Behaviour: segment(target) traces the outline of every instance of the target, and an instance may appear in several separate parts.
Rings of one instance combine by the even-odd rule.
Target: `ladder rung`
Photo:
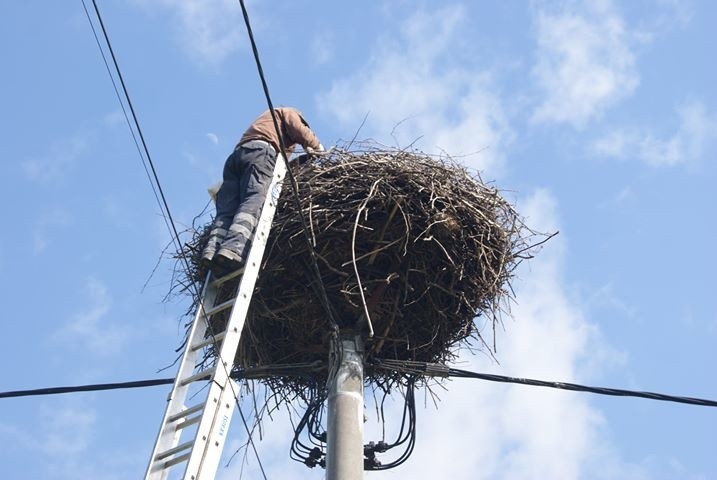
[[[231,299],[226,301],[209,309],[205,309],[204,313],[207,318],[217,313],[232,307],[235,301],[235,297]]]
[[[243,274],[245,268],[243,265],[242,267],[226,275],[215,280],[214,279],[211,285],[217,287],[225,283],[238,277]]]
[[[211,377],[215,373],[216,367],[211,368],[207,369],[188,377],[181,381],[181,386],[185,386],[195,381]]]
[[[178,446],[157,454],[155,458],[158,461],[173,455],[177,453],[192,447],[195,441],[188,441]]]
[[[167,422],[170,423],[190,415],[201,410],[207,404],[204,402],[184,410],[172,416],[168,417]]]
[[[201,420],[202,416],[203,415],[197,415],[197,416],[190,418],[189,418],[184,422],[177,424],[176,428],[177,430],[182,429],[188,427],[197,423]]]
[[[219,344],[226,334],[226,331],[216,334],[212,337],[211,337],[206,340],[196,344],[192,346],[192,350],[195,351],[215,343]]]
[[[172,466],[185,461],[189,459],[191,454],[191,452],[190,452],[167,461],[163,464],[163,469],[166,469]]]

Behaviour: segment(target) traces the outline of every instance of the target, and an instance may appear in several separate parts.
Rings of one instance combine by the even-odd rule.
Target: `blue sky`
[[[415,141],[422,150],[453,154],[500,187],[535,228],[560,231],[535,260],[522,266],[515,283],[517,302],[498,337],[498,365],[483,355],[463,355],[461,367],[487,372],[716,398],[717,318],[714,295],[716,215],[717,69],[709,54],[717,11],[713,2],[671,0],[499,2],[248,2],[274,103],[300,107],[326,146],[352,137],[368,112],[361,135],[401,147]],[[183,330],[178,323],[184,303],[163,303],[173,264],[165,259],[143,289],[169,237],[79,2],[72,2],[5,2],[0,17],[1,87],[4,159],[0,164],[0,193],[5,221],[0,241],[5,358],[0,390],[151,378],[172,360]],[[703,479],[717,478],[717,415],[713,409],[460,380],[448,383],[437,410],[430,401],[419,409],[417,452],[399,469],[366,477],[407,478]],[[174,217],[184,226],[207,204],[206,188],[219,178],[223,161],[244,129],[265,107],[237,2],[220,0],[129,0],[99,2]],[[142,475],[164,407],[167,387],[140,390],[3,400],[0,412],[0,463],[10,479],[135,479]],[[322,473],[288,460],[288,420],[278,415],[258,445],[269,478],[322,478]],[[217,478],[237,478],[241,462],[234,461]],[[246,439],[237,420],[229,450]],[[256,462],[249,458],[247,479],[257,477]],[[377,431],[370,410],[366,441]]]

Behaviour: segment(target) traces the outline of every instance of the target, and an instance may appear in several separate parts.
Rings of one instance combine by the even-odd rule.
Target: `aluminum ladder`
[[[186,480],[200,480],[213,479],[217,471],[230,423],[237,401],[238,385],[230,376],[231,371],[266,246],[286,170],[284,158],[279,154],[276,161],[274,173],[257,226],[250,241],[248,255],[244,268],[216,280],[208,275],[203,288],[201,300],[189,332],[174,384],[168,398],[168,403],[145,475],[145,480],[165,480],[175,465],[186,464],[182,478]],[[216,344],[219,352],[214,366],[196,372],[202,349]],[[235,297],[217,304],[217,297],[221,284],[241,276]],[[224,331],[209,331],[209,319],[214,315],[230,309],[232,309]],[[204,386],[208,391],[206,395],[190,395],[190,388],[199,386],[195,381],[210,380]],[[193,405],[187,405],[194,396],[205,399]]]

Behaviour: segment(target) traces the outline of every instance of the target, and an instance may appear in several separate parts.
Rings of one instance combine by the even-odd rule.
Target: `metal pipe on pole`
[[[335,374],[329,380],[328,412],[327,421],[327,445],[326,466],[327,480],[362,480],[364,471],[363,432],[364,415],[363,410],[363,347],[360,335],[351,334],[350,336],[342,336],[340,343],[340,351],[331,351],[334,358],[339,357],[339,364]]]

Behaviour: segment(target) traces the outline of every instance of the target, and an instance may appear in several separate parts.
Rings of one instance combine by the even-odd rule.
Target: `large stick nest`
[[[498,190],[448,158],[437,158],[413,151],[389,150],[364,145],[360,151],[335,150],[294,173],[299,186],[299,198],[321,275],[320,281],[312,268],[310,252],[290,184],[285,182],[235,363],[241,368],[328,360],[330,330],[326,310],[317,293],[319,281],[323,283],[334,317],[342,330],[366,328],[366,310],[375,334],[365,342],[366,359],[377,358],[442,363],[452,359],[460,345],[477,345],[490,351],[481,329],[486,328],[491,336],[511,298],[510,280],[518,263],[529,256],[536,237]],[[189,259],[193,268],[182,285],[194,284],[199,291],[206,273],[197,262],[208,235],[207,224],[179,254]],[[366,370],[368,381],[386,382],[386,372]],[[230,299],[237,285],[229,285],[223,295]],[[215,319],[213,328],[221,332],[223,319]]]

